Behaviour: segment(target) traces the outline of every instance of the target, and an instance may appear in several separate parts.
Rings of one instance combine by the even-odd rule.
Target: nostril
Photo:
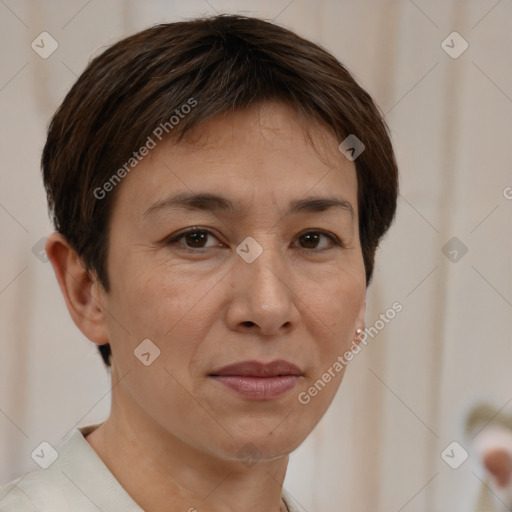
[[[245,321],[241,323],[244,324],[242,325],[249,327],[253,326],[254,324],[255,326],[254,322],[250,321]]]

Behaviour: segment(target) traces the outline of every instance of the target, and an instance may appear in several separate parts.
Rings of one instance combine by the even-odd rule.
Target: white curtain
[[[379,104],[390,127],[401,173],[401,192],[397,220],[378,252],[374,281],[368,291],[367,325],[375,328],[373,337],[351,364],[332,407],[303,445],[292,455],[285,487],[309,511],[471,512],[481,485],[482,471],[472,454],[458,469],[452,469],[440,455],[455,440],[455,457],[470,446],[463,433],[465,415],[474,402],[487,400],[504,413],[512,412],[512,278],[512,164],[510,158],[512,126],[512,4],[507,1],[361,1],[309,0],[235,1],[213,0],[122,2],[53,1],[39,2],[5,0],[0,3],[0,146],[1,150],[0,225],[1,232],[0,271],[0,484],[37,468],[29,454],[44,439],[55,447],[71,427],[103,421],[110,409],[109,379],[95,346],[80,333],[68,315],[50,265],[36,257],[32,247],[51,230],[38,166],[48,120],[90,58],[123,36],[154,24],[218,12],[238,12],[274,20],[327,48],[348,67]],[[54,55],[42,60],[31,47],[31,42],[45,30],[59,43]],[[386,323],[379,319],[397,301],[404,308]]]

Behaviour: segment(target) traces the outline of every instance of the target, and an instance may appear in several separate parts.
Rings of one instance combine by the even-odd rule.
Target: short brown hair
[[[120,169],[147,140],[158,126],[168,126],[167,132],[178,141],[194,126],[219,114],[274,100],[290,105],[306,120],[320,122],[332,130],[340,142],[354,134],[366,147],[355,161],[358,184],[359,230],[367,284],[371,282],[375,252],[381,238],[391,224],[395,214],[398,189],[398,170],[387,126],[370,96],[357,83],[341,63],[326,50],[288,30],[261,19],[236,15],[220,15],[187,21],[156,25],[117,42],[91,61],[71,89],[51,120],[42,157],[42,170],[50,215],[57,231],[62,234],[81,257],[87,270],[93,271],[106,291],[110,288],[106,267],[109,243],[109,222],[118,187],[99,199],[97,191],[113,178],[113,170]],[[170,116],[192,98],[198,103],[172,129],[169,125]],[[110,366],[110,344],[99,346],[105,365]]]

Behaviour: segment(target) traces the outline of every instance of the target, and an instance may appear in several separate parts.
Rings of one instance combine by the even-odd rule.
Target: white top
[[[99,512],[143,512],[143,510],[129,495],[116,479],[84,437],[100,425],[96,424],[74,429],[69,433],[56,450],[58,458],[44,469],[30,472],[0,488],[0,512]],[[303,512],[303,510],[283,488],[282,497],[290,512]],[[41,448],[41,459],[50,462],[51,450],[50,445]]]

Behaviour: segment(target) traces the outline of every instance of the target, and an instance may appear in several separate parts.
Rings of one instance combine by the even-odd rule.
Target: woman
[[[42,158],[44,182],[55,230],[45,246],[73,321],[87,338],[98,345],[112,378],[112,411],[104,423],[74,429],[56,449],[45,444],[35,453],[44,469],[13,481],[0,493],[0,510],[78,510],[299,511],[301,506],[282,488],[290,453],[302,443],[329,408],[364,330],[365,295],[372,276],[376,248],[395,215],[398,183],[397,166],[385,123],[370,97],[335,58],[320,47],[276,25],[254,18],[224,15],[156,26],[118,42],[93,60],[69,92],[51,122]]]

